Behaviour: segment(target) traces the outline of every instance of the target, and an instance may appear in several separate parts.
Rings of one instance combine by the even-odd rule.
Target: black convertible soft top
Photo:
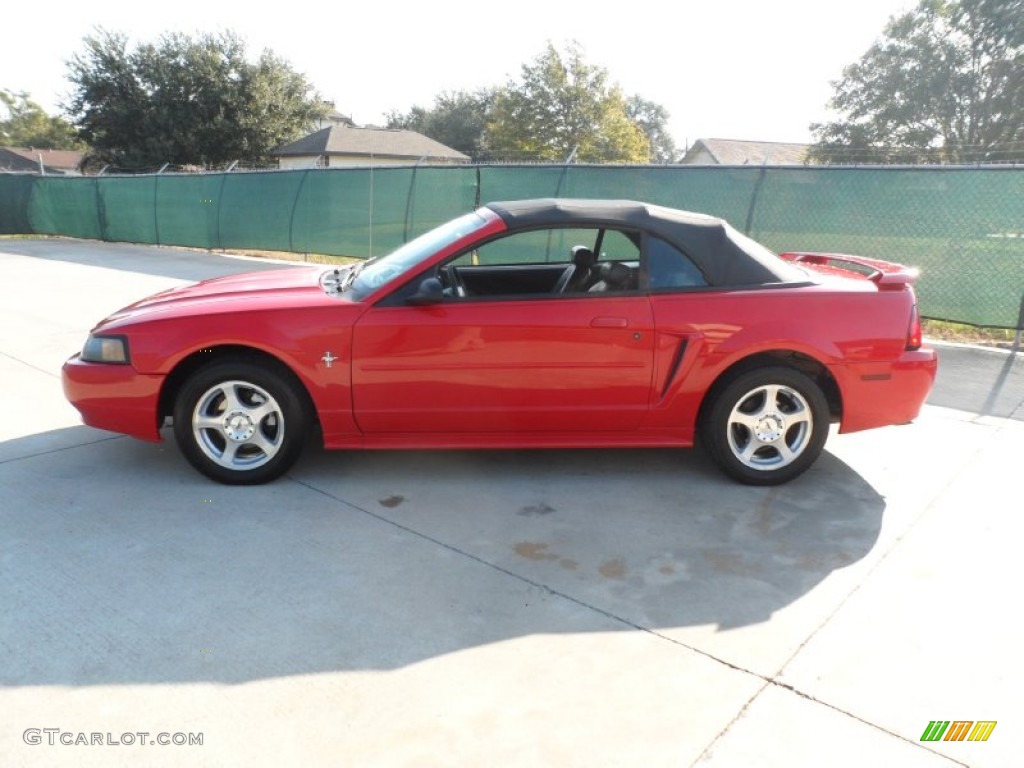
[[[649,232],[671,243],[692,259],[713,286],[743,286],[807,280],[806,274],[783,261],[766,249],[740,234],[722,219],[630,200],[600,200],[548,198],[543,199],[494,202],[485,205],[502,218],[510,230],[557,226],[568,227],[600,226]]]

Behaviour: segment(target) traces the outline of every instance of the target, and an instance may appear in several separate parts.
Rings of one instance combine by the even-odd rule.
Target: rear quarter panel
[[[934,377],[934,364],[929,374],[927,360],[918,360],[904,350],[914,299],[912,290],[880,291],[867,279],[828,278],[818,284],[728,291],[703,291],[652,296],[658,339],[655,378],[661,394],[652,412],[651,427],[676,423],[693,430],[703,398],[722,374],[741,361],[759,353],[796,352],[818,361],[828,369],[838,385],[843,405],[841,432],[905,421],[915,417]],[[684,340],[687,348],[673,376],[670,359]],[[892,375],[901,365],[905,368],[899,378]],[[913,379],[907,388],[902,379]],[[935,358],[930,350],[922,356]]]

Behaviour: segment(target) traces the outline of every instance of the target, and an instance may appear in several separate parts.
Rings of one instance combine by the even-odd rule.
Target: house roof
[[[324,116],[316,118],[312,121],[308,130],[313,131],[317,131],[329,125],[347,125],[355,128],[355,124],[351,117],[343,114],[335,108],[333,102],[324,102],[325,106],[328,110]]]
[[[402,129],[391,129],[342,125],[331,125],[275,150],[271,154],[278,156],[333,155],[370,156],[407,159],[414,161],[424,157],[439,158],[466,163],[471,159],[462,153],[414,131]]]
[[[57,150],[15,147],[0,147],[0,170],[38,171],[40,155],[46,169],[50,171],[77,171],[83,159],[83,153],[71,150]]]
[[[710,155],[715,163],[725,165],[801,165],[807,162],[809,144],[736,140],[708,138],[697,140],[688,150],[680,162],[685,164],[690,163],[701,162],[701,150]]]
[[[355,124],[351,117],[343,114],[336,109],[332,108],[330,112],[326,115],[324,119],[335,124],[343,124],[351,127],[355,127]]]

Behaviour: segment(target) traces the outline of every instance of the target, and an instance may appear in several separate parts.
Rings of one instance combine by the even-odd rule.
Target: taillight
[[[907,333],[905,349],[908,351],[913,351],[919,349],[922,344],[922,330],[918,310],[915,304],[912,308],[910,321]]]

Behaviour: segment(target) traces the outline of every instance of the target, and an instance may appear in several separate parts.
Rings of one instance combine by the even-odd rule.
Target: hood
[[[116,312],[104,320],[99,326],[105,326],[127,320],[188,314],[194,315],[228,311],[274,309],[304,305],[327,299],[324,291],[319,284],[319,278],[325,267],[318,265],[253,272],[217,278],[173,288],[151,295]]]

